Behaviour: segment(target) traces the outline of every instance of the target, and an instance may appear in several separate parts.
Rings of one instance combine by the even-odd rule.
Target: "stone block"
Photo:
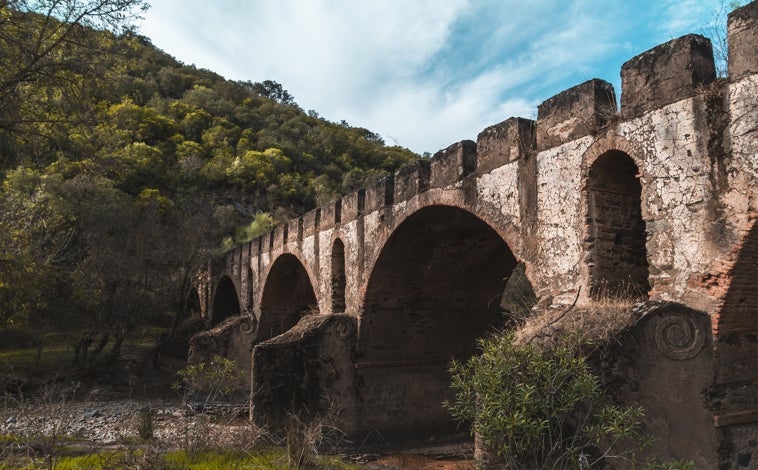
[[[512,117],[502,122],[489,127],[480,132],[477,139],[476,171],[480,174],[488,173],[494,169],[524,157],[536,147],[535,121],[522,118]]]
[[[468,175],[476,171],[476,157],[477,147],[474,141],[464,140],[436,153],[432,158],[430,164],[430,187],[435,188],[443,188],[453,184]]]
[[[361,214],[362,216],[365,206],[365,200],[366,190],[362,188],[358,190],[346,195],[342,199],[342,206],[341,210],[342,214],[341,219],[341,224],[346,224],[357,219]]]
[[[394,187],[394,175],[390,175],[377,181],[366,188],[365,199],[365,213],[370,213],[383,207],[393,205]]]
[[[397,171],[394,178],[394,203],[409,200],[414,196],[429,189],[430,175],[430,160],[426,159],[422,159],[413,164],[405,166]]]
[[[610,83],[599,79],[593,79],[562,92],[547,100],[538,106],[538,118],[536,124],[536,142],[538,151],[549,149],[584,136],[593,134],[616,115],[616,102],[614,89]]]
[[[728,17],[728,38],[729,48],[728,67],[730,80],[735,81],[749,75],[758,73],[758,2],[755,1],[730,13]]]
[[[341,205],[342,203],[340,199],[324,204],[321,208],[321,223],[320,227],[321,229],[333,227],[341,222]]]
[[[316,234],[319,228],[320,222],[320,217],[321,209],[316,209],[307,213],[302,217],[303,223],[303,238],[307,238]]]
[[[707,38],[697,35],[687,35],[658,46],[633,58],[622,65],[621,74],[622,86],[621,113],[624,120],[631,119],[694,95],[698,87],[713,81],[716,75],[711,44]]]
[[[287,224],[287,233],[286,242],[296,242],[302,240],[301,218],[294,219],[290,219]]]
[[[282,247],[285,242],[284,238],[285,232],[285,225],[277,225],[272,229],[271,234],[271,249],[274,249],[276,247]]]

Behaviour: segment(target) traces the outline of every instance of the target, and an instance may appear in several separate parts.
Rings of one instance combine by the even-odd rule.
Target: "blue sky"
[[[234,80],[273,80],[282,84],[304,110],[314,110],[327,119],[369,129],[381,135],[388,144],[398,144],[420,153],[433,153],[463,139],[475,140],[480,130],[513,116],[535,118],[538,104],[563,90],[592,78],[608,80],[620,94],[620,67],[626,60],[657,45],[688,33],[702,33],[716,18],[723,0],[270,0],[151,0],[151,7],[140,24],[140,32],[151,39],[155,45],[185,63],[208,69]]]

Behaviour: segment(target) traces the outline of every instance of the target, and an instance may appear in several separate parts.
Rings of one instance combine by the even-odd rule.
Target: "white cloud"
[[[685,34],[701,32],[708,23],[716,19],[717,13],[725,8],[723,5],[728,2],[720,0],[663,0],[661,7],[662,13],[658,24],[655,28],[659,34],[659,40],[664,41],[670,40]]]
[[[156,45],[182,60],[217,72],[231,79],[259,81],[270,79],[280,82],[304,109],[314,109],[328,119],[365,127],[418,152],[434,152],[462,139],[473,139],[485,127],[513,115],[534,117],[537,105],[551,95],[596,76],[616,83],[621,62],[648,48],[650,34],[687,29],[710,11],[713,0],[704,5],[698,0],[664,0],[663,5],[652,0],[630,3],[623,1],[568,0],[560,3],[548,0],[524,2],[512,0],[363,0],[359,2],[344,0],[229,0],[221,1],[154,0],[143,29]]]

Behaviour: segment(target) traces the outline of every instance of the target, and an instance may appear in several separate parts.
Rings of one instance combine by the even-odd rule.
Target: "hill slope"
[[[192,273],[221,245],[246,240],[277,222],[361,186],[419,157],[405,148],[386,146],[377,133],[320,119],[315,112],[305,113],[282,86],[273,81],[231,82],[212,72],[185,65],[152,46],[148,39],[129,32],[118,35],[86,28],[72,28],[65,42],[51,54],[34,60],[35,38],[51,38],[66,25],[42,16],[2,7],[0,95],[0,327],[35,327],[37,331],[72,330],[77,360],[82,361],[107,350],[117,357],[126,338],[147,324],[177,325],[186,311],[185,300]],[[25,65],[40,65],[35,73],[22,75]]]

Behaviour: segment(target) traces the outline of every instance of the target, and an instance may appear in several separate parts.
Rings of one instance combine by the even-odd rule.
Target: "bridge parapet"
[[[453,184],[476,171],[477,165],[477,146],[474,141],[465,140],[449,146],[445,149],[438,152],[432,157],[431,162],[430,188],[443,188]]]
[[[753,2],[730,13],[728,17],[728,39],[729,45],[728,56],[729,75],[731,80],[735,81],[754,74],[758,74],[758,55],[756,51],[758,47],[758,30],[755,25],[758,21],[758,3]]]
[[[635,57],[623,64],[621,70],[622,89],[621,100],[621,114],[624,119],[631,119],[683,99],[692,97],[700,86],[713,82],[716,76],[711,42],[705,37],[693,34],[684,36],[662,44]]]
[[[347,224],[358,219],[359,216],[363,215],[365,210],[366,190],[364,187],[346,195],[341,200],[341,209],[342,213],[341,218],[341,224]]]
[[[592,135],[607,124],[616,113],[616,103],[615,92],[612,85],[604,80],[593,79],[562,92],[541,103],[538,107],[538,116],[536,124],[536,143],[538,151],[547,150],[588,135]]]
[[[478,175],[484,174],[504,165],[526,157],[533,152],[536,146],[535,121],[518,117],[512,117],[500,123],[488,127],[478,134],[476,148],[476,171]]]
[[[394,175],[390,175],[377,181],[366,188],[366,192],[365,209],[367,213],[375,211],[383,207],[392,205],[394,196]]]
[[[321,215],[319,223],[319,230],[323,230],[331,228],[340,223],[342,211],[342,199],[338,199],[329,202],[321,206]]]
[[[394,174],[394,188],[393,203],[396,204],[410,199],[416,195],[429,189],[431,170],[430,160],[419,160],[416,163],[402,167]]]

